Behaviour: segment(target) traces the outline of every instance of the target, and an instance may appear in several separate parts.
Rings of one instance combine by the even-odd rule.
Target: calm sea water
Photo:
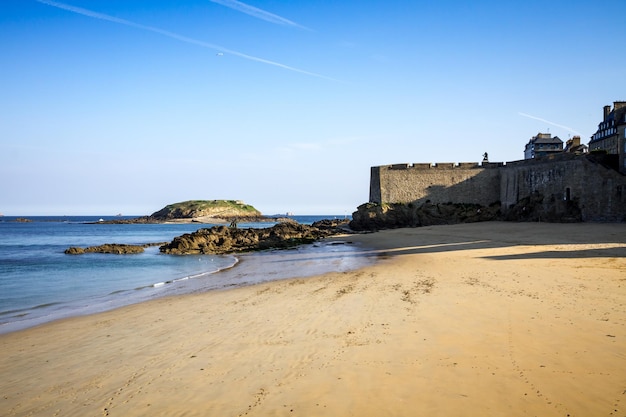
[[[143,254],[125,255],[101,254],[67,255],[63,251],[71,246],[83,247],[108,243],[139,244],[170,241],[175,237],[211,225],[201,224],[97,224],[100,218],[107,220],[113,217],[95,216],[77,217],[28,217],[32,222],[16,222],[14,217],[0,217],[0,333],[21,329],[65,317],[102,311],[165,295],[207,290],[289,277],[358,267],[364,263],[353,256],[354,248],[333,248],[322,245],[309,245],[296,251],[283,251],[272,258],[269,254],[246,255],[255,261],[246,266],[257,271],[253,279],[250,273],[224,273],[240,268],[237,256],[198,255],[178,256],[160,254],[157,247],[148,247]],[[333,216],[293,216],[296,221],[305,224]],[[272,223],[247,223],[238,227],[271,227]],[[314,251],[325,253],[321,260],[311,262]],[[300,267],[288,263],[301,258]],[[302,265],[310,270],[303,272]],[[267,264],[275,264],[274,270]],[[290,269],[299,269],[298,274]]]

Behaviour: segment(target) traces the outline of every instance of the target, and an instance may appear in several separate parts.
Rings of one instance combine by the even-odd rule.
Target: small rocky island
[[[168,205],[148,216],[129,219],[118,219],[97,222],[102,224],[157,223],[225,223],[273,221],[277,219],[263,216],[261,212],[252,206],[238,200],[191,200]]]
[[[151,243],[140,245],[110,243],[85,248],[71,247],[65,250],[66,254],[77,255],[87,253],[131,254],[143,252],[144,248],[150,246],[159,246],[162,253],[179,255],[190,254],[222,254],[291,247],[312,242],[325,237],[346,232],[347,220],[324,220],[308,225],[300,224],[291,219],[265,217],[257,209],[240,201],[230,200],[194,200],[169,205],[149,216],[132,219],[123,219],[97,222],[99,223],[173,223],[190,222],[219,224],[224,223],[229,224],[205,228],[174,238],[171,242]],[[267,228],[238,228],[237,224],[243,222],[265,222],[275,221],[279,223]]]

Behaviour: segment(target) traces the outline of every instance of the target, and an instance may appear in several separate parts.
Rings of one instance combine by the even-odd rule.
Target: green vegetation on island
[[[190,219],[206,217],[226,219],[237,218],[250,218],[262,216],[261,212],[252,206],[237,200],[190,200],[168,205],[162,209],[152,214],[151,218],[164,221],[178,219]]]

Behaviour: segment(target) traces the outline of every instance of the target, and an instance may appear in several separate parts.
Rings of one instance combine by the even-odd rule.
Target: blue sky
[[[624,26],[615,16],[624,10],[624,1],[369,1],[101,0],[2,0],[0,8],[0,210],[4,215],[73,214],[150,214],[168,204],[191,199],[239,199],[270,215],[290,211],[299,214],[350,214],[369,199],[369,167],[395,163],[434,162],[478,162],[487,151],[491,161],[522,160],[524,144],[539,132],[549,132],[564,140],[578,133],[586,144],[601,120],[603,106],[625,98],[623,82],[626,55],[620,52],[626,41]]]

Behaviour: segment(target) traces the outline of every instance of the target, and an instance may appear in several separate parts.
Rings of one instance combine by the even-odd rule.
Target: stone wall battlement
[[[372,167],[370,181],[370,203],[456,203],[488,205],[500,203],[504,212],[526,198],[539,194],[543,196],[547,210],[559,206],[564,201],[577,204],[580,208],[583,220],[626,221],[626,177],[590,155],[559,154],[549,158],[508,162],[485,162],[481,163],[463,162],[396,164]]]
[[[485,166],[481,166],[479,163],[471,162],[463,162],[459,163],[447,162],[439,162],[435,163],[410,163],[396,164],[381,166],[380,168],[385,168],[398,170],[401,169],[415,169],[419,170],[440,169],[464,169],[485,168]]]

